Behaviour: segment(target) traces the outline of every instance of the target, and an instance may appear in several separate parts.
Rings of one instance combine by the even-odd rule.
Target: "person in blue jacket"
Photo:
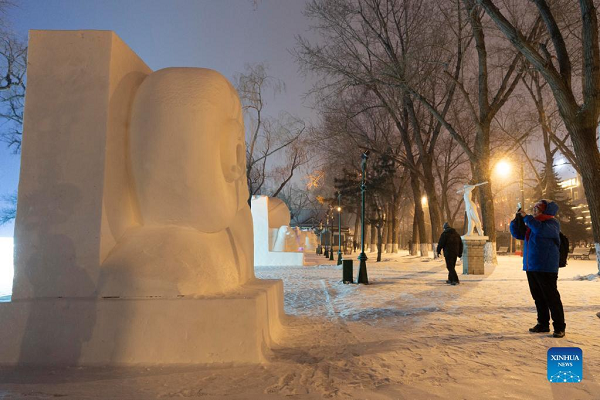
[[[552,201],[542,199],[533,206],[533,215],[527,215],[521,208],[510,225],[510,230],[513,237],[524,241],[523,250],[523,270],[526,271],[529,287],[537,309],[537,324],[528,330],[534,333],[549,332],[550,317],[552,317],[554,330],[553,336],[559,338],[564,337],[566,327],[562,302],[557,287],[558,271],[559,267],[560,223],[555,217],[558,210],[558,205]]]

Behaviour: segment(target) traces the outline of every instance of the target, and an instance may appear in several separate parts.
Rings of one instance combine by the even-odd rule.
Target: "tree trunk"
[[[492,183],[490,179],[489,164],[489,157],[485,156],[479,158],[478,162],[474,169],[474,178],[477,183],[488,181],[488,184],[478,187],[478,197],[481,210],[482,224],[485,236],[488,236],[488,242],[486,242],[484,252],[486,262],[491,262],[497,265],[496,248],[496,238],[493,197],[492,190]],[[489,145],[487,148],[489,153]]]
[[[392,232],[393,218],[392,213],[393,205],[393,201],[389,201],[386,206],[386,214],[385,233],[384,231],[385,237],[385,253],[392,253]]]
[[[352,249],[353,253],[356,250],[354,244],[356,243],[359,249],[361,245],[360,241],[361,239],[361,227],[360,214],[358,211],[356,214],[354,230],[354,240],[352,245]]]
[[[365,222],[365,252],[367,253],[371,251],[371,234],[372,230],[371,228],[371,224]]]
[[[378,223],[376,228],[377,236],[377,255],[376,262],[380,262],[381,260],[382,248],[383,234],[383,230],[381,224],[382,223]]]
[[[412,240],[410,248],[410,255],[417,256],[420,242],[419,241],[419,231],[417,219],[416,214],[417,216],[416,207],[415,205],[415,210],[413,219],[412,236]]]
[[[573,123],[566,123],[567,129],[571,135],[571,139],[580,169],[585,194],[589,208],[595,245],[598,268],[598,274],[600,274],[600,178],[600,153],[596,139],[596,123],[592,120],[591,123],[585,124],[581,122],[577,124]]]
[[[424,176],[424,186],[428,201],[430,218],[432,230],[432,241],[434,258],[438,257],[435,248],[442,231],[442,227],[443,223],[442,218],[442,211],[435,187],[435,181],[433,173],[433,162],[430,154],[428,154],[422,158],[422,164]]]
[[[387,240],[389,229],[388,230],[389,225],[387,219],[389,214],[388,213],[388,207],[386,203],[382,211],[382,216],[385,216],[385,220],[383,221],[382,230],[382,252],[387,253]]]
[[[371,226],[370,251],[373,252],[377,251],[377,227],[375,223],[371,223]],[[374,220],[373,218],[372,221]]]
[[[398,253],[398,237],[399,231],[398,233],[399,221],[398,214],[399,200],[400,196],[394,196],[394,200],[392,204],[391,213],[391,227],[392,253]]]
[[[416,174],[412,173],[410,175],[411,187],[413,194],[414,201],[415,207],[415,218],[418,228],[418,241],[420,244],[421,256],[425,257],[428,256],[428,252],[422,250],[429,247],[428,245],[430,242],[429,238],[427,237],[425,225],[425,218],[421,200],[422,197],[418,178]]]

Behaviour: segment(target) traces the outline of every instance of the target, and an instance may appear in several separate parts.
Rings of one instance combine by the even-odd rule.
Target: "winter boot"
[[[529,332],[534,333],[543,333],[550,332],[549,326],[548,325],[544,326],[537,324],[537,325],[529,329]]]

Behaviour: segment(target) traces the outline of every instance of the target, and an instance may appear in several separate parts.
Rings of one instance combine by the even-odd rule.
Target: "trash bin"
[[[343,273],[343,282],[344,284],[353,283],[353,260],[351,259],[344,259],[343,261],[342,259]]]

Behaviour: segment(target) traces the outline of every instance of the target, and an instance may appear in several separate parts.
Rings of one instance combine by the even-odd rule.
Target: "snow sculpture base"
[[[183,298],[78,298],[19,300],[9,303],[0,303],[0,317],[3,327],[0,331],[0,364],[7,365],[129,365],[211,363],[257,363],[266,361],[265,351],[281,332],[280,319],[283,315],[283,288],[281,280],[255,280],[225,297]]]
[[[485,273],[484,252],[484,247],[488,237],[486,236],[470,235],[466,235],[462,237],[464,247],[463,252],[463,274],[483,275]]]

